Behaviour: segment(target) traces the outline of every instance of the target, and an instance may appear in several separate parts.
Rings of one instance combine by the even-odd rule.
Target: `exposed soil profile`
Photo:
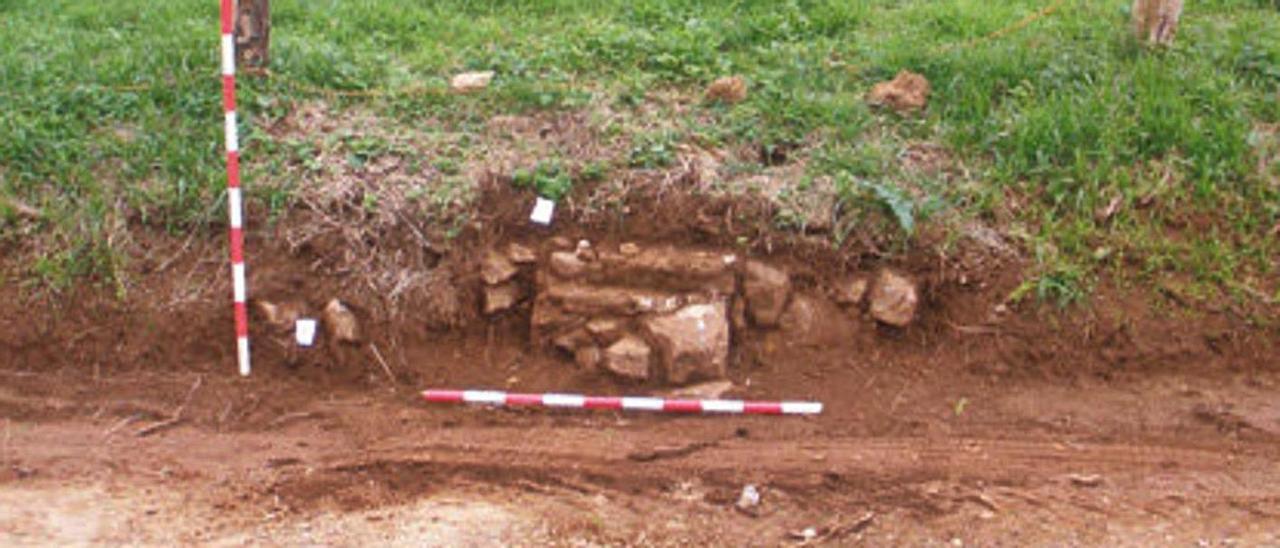
[[[600,545],[955,544],[1162,544],[1192,542],[1280,543],[1280,399],[1280,335],[1233,309],[1205,310],[1149,288],[1102,285],[1090,304],[1062,310],[1007,298],[1020,281],[1018,256],[984,235],[922,235],[916,252],[888,257],[873,242],[834,249],[828,240],[769,228],[769,203],[700,195],[670,184],[639,185],[612,209],[582,208],[588,188],[568,198],[550,229],[527,222],[532,196],[497,175],[486,175],[469,225],[451,241],[428,239],[408,224],[390,225],[359,248],[318,213],[296,215],[248,234],[254,374],[235,377],[229,283],[220,237],[151,237],[130,264],[132,282],[123,296],[90,289],[49,297],[9,284],[0,291],[0,429],[0,539],[4,544],[77,542]],[[822,400],[826,411],[816,418],[678,417],[610,413],[429,407],[415,396],[427,386],[640,395],[706,387],[725,397]],[[291,319],[320,317],[335,298],[350,310],[359,332],[345,338],[323,329],[315,347],[297,347]],[[739,495],[747,484],[759,488],[760,504],[740,508]]]

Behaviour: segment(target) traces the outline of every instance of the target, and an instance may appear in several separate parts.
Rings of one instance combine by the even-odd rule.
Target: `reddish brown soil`
[[[529,349],[526,309],[492,321],[465,314],[463,326],[440,330],[441,300],[476,308],[473,261],[480,250],[500,242],[588,236],[599,242],[662,242],[733,249],[787,266],[800,290],[821,294],[840,273],[878,265],[875,254],[827,251],[822,245],[729,225],[752,207],[727,203],[636,203],[628,221],[582,218],[541,233],[523,223],[527,198],[491,189],[486,204],[515,204],[483,211],[479,226],[438,259],[453,276],[394,312],[334,263],[337,253],[320,245],[292,252],[264,229],[249,239],[252,294],[319,306],[335,295],[356,304],[370,338],[395,374],[394,384],[367,351],[339,358],[315,349],[286,365],[288,350],[255,322],[255,372],[248,380],[234,376],[228,279],[217,236],[190,245],[160,238],[134,261],[125,299],[90,290],[50,298],[8,285],[0,298],[0,543],[122,542],[496,544],[778,545],[809,526],[828,544],[1156,544],[1235,541],[1252,544],[1280,543],[1280,398],[1280,336],[1246,323],[1233,309],[1197,310],[1138,288],[1101,287],[1089,306],[1062,311],[1025,304],[1001,315],[992,310],[1017,284],[1017,262],[976,252],[942,260],[924,253],[894,263],[923,282],[926,300],[919,322],[904,330],[887,329],[855,315],[827,321],[811,338],[770,335],[736,341],[730,375],[745,398],[822,400],[827,411],[817,418],[699,417],[428,407],[415,394],[428,386],[621,393],[653,391],[653,386],[623,386]],[[754,516],[733,509],[746,484],[759,486],[763,500]],[[694,445],[686,454],[644,463],[628,458],[633,452]],[[136,435],[181,408],[183,422],[148,436]]]

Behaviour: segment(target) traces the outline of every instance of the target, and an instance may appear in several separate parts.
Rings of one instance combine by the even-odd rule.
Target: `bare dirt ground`
[[[529,197],[489,188],[470,231],[445,249],[416,250],[424,290],[402,294],[396,306],[343,258],[341,241],[315,232],[301,245],[287,237],[298,219],[249,234],[251,285],[255,297],[302,301],[315,308],[336,295],[353,304],[392,376],[366,351],[336,357],[319,349],[300,354],[254,318],[255,373],[248,379],[235,377],[228,281],[220,238],[144,241],[124,300],[89,289],[56,297],[28,292],[11,283],[0,295],[0,545],[146,544],[559,545],[1248,545],[1280,544],[1280,336],[1247,320],[1259,314],[1228,304],[1212,309],[1190,306],[1173,291],[1101,285],[1088,305],[1065,310],[1006,300],[1018,283],[1018,261],[987,245],[943,256],[917,251],[892,265],[921,283],[920,319],[905,329],[884,327],[857,310],[823,312],[796,331],[736,331],[728,372],[736,398],[820,400],[827,406],[821,417],[705,417],[427,406],[417,395],[427,387],[478,387],[608,394],[651,394],[668,389],[654,382],[624,384],[575,365],[531,342],[528,303],[496,317],[481,316],[476,263],[482,251],[518,241],[533,247],[557,237],[594,239],[597,245],[678,243],[764,258],[788,271],[799,293],[827,296],[844,274],[878,268],[877,256],[784,240],[740,221],[753,205],[709,200],[685,204],[678,195],[630,196],[628,220],[563,218],[552,231],[531,232],[525,219]],[[378,236],[381,249],[409,249],[416,238],[405,228]],[[735,504],[747,484],[759,488],[761,504],[744,512]],[[636,454],[683,447],[669,458],[637,459]]]
[[[855,384],[819,419],[655,417],[424,407],[408,389],[318,390],[304,382],[207,380],[193,399],[193,422],[143,438],[136,433],[151,422],[118,396],[130,385],[184,393],[188,373],[162,382],[152,377],[123,375],[71,390],[48,387],[58,376],[9,378],[5,392],[4,459],[0,537],[5,544],[143,543],[279,544],[553,545],[791,544],[791,534],[812,527],[831,544],[1164,544],[1255,545],[1276,543],[1280,519],[1275,436],[1280,430],[1272,375],[1232,375],[1215,379],[1177,374],[1119,383],[1019,381],[994,383],[989,389],[947,386],[911,376],[885,376],[888,389],[858,391]],[[714,444],[679,458],[640,463],[628,457],[638,451],[709,441]],[[745,484],[759,485],[763,498],[757,516],[735,511],[734,503]],[[232,418],[219,425],[216,409],[230,404]],[[960,414],[950,399],[961,394],[970,402]],[[863,377],[853,368],[832,377]],[[273,398],[290,402],[269,413]],[[257,404],[262,411],[235,411]]]

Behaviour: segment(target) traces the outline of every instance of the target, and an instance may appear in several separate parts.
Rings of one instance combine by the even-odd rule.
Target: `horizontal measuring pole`
[[[425,400],[432,403],[489,405],[494,406],[526,406],[552,408],[592,409],[689,414],[748,414],[771,415],[816,415],[822,412],[823,404],[819,402],[793,401],[755,401],[712,399],[673,399],[649,397],[588,396],[572,394],[546,393],[514,393],[484,390],[448,390],[430,389],[422,393]]]

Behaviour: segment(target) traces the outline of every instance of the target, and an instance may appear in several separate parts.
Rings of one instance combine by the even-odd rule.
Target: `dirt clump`
[[[428,273],[422,286],[421,293],[425,298],[415,315],[431,330],[443,331],[464,326],[472,318],[471,309],[472,295],[465,286],[457,283],[448,268],[438,268]]]
[[[716,102],[722,102],[732,104],[740,102],[746,99],[747,95],[747,87],[744,79],[740,76],[729,76],[719,78],[712,82],[708,87],[706,91],[706,96],[709,101]]]
[[[1175,38],[1183,7],[1183,0],[1134,0],[1131,10],[1135,36],[1140,40],[1150,45],[1171,46]]]
[[[871,104],[885,106],[899,112],[908,112],[923,109],[927,104],[930,92],[930,84],[924,76],[907,70],[902,70],[891,80],[874,85],[867,99]]]
[[[787,345],[815,347],[844,344],[854,331],[851,319],[835,304],[818,296],[798,293],[793,297],[789,306],[780,319],[779,325],[781,337]]]

